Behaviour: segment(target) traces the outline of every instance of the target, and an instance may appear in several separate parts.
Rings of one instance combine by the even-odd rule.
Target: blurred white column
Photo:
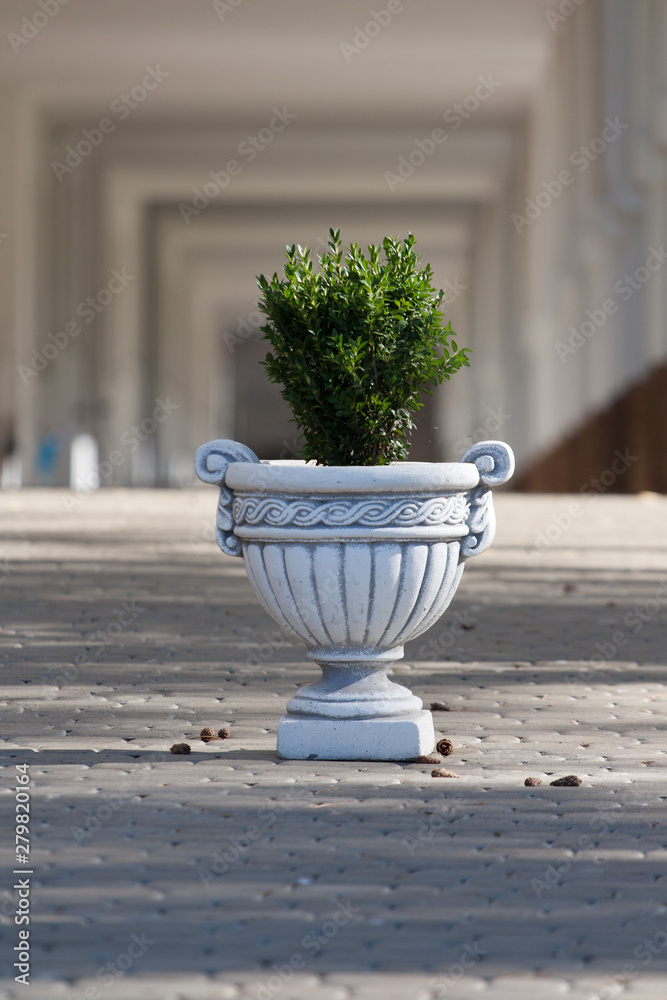
[[[91,434],[81,433],[74,437],[70,446],[70,489],[79,492],[87,492],[99,488],[100,483],[99,464],[99,453],[97,441]]]

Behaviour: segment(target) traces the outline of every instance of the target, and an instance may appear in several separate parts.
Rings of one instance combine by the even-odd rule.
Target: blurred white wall
[[[0,447],[19,455],[25,483],[69,483],[69,443],[77,433],[92,433],[99,444],[100,485],[190,484],[194,449],[213,436],[236,436],[259,448],[292,454],[296,437],[256,361],[263,353],[256,337],[256,274],[281,268],[286,242],[320,247],[330,225],[362,244],[414,230],[420,250],[449,294],[448,313],[462,343],[473,348],[472,367],[442,387],[428,413],[432,457],[455,460],[473,439],[498,436],[513,443],[521,471],[667,354],[665,276],[660,259],[667,221],[667,1],[651,0],[405,0],[372,6],[358,0],[324,4],[301,0],[236,0],[187,4],[173,0],[68,0],[5,0],[0,15],[0,128]]]

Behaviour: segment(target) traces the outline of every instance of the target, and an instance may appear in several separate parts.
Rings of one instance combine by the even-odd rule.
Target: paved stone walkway
[[[293,688],[316,675],[298,646],[283,637],[254,601],[241,561],[222,556],[212,538],[215,491],[102,491],[77,502],[70,493],[40,491],[0,495],[0,656],[3,680],[2,739],[4,885],[0,887],[3,945],[0,998],[127,1000],[465,1000],[539,1000],[543,998],[657,1000],[667,996],[667,846],[665,828],[665,608],[667,604],[667,498],[497,496],[499,531],[494,548],[469,564],[451,611],[428,634],[409,645],[406,662],[396,671],[425,702],[444,701],[452,710],[436,714],[436,728],[456,745],[444,764],[460,777],[434,780],[426,764],[279,761],[275,756],[276,723]],[[16,765],[30,764],[30,988],[14,982],[17,894],[12,885]],[[206,745],[195,738],[203,725],[228,726],[231,739]],[[551,779],[575,773],[581,787],[550,787]],[[172,756],[167,750],[180,740],[192,743],[190,756]],[[540,787],[524,787],[526,776],[541,777]]]

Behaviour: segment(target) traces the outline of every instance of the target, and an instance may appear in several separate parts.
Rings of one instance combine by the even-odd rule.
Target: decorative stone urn
[[[278,726],[278,755],[287,759],[408,760],[433,751],[435,739],[432,717],[419,698],[387,676],[388,667],[404,655],[403,644],[427,631],[446,610],[457,588],[466,560],[488,548],[496,532],[491,487],[508,481],[515,467],[512,451],[504,442],[486,441],[471,446],[458,463],[394,463],[386,466],[326,467],[295,461],[260,461],[248,447],[230,440],[217,440],[198,448],[195,467],[200,480],[220,486],[216,536],[222,552],[244,558],[247,573],[261,605],[285,632],[307,644],[309,657],[321,666],[323,678],[297,690]]]

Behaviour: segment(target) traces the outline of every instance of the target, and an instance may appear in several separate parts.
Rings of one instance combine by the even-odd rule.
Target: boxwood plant
[[[422,396],[469,362],[467,349],[458,349],[450,323],[445,326],[439,309],[445,293],[434,290],[431,266],[420,267],[413,234],[402,240],[386,236],[381,247],[370,245],[366,256],[355,242],[344,252],[339,230],[330,229],[329,249],[320,258],[316,271],[310,250],[297,245],[288,246],[283,278],[259,276],[260,309],[269,320],[261,329],[272,348],[263,362],[270,380],[282,385],[282,393],[306,442],[300,457],[326,465],[381,465],[407,457],[413,413],[423,406]]]

